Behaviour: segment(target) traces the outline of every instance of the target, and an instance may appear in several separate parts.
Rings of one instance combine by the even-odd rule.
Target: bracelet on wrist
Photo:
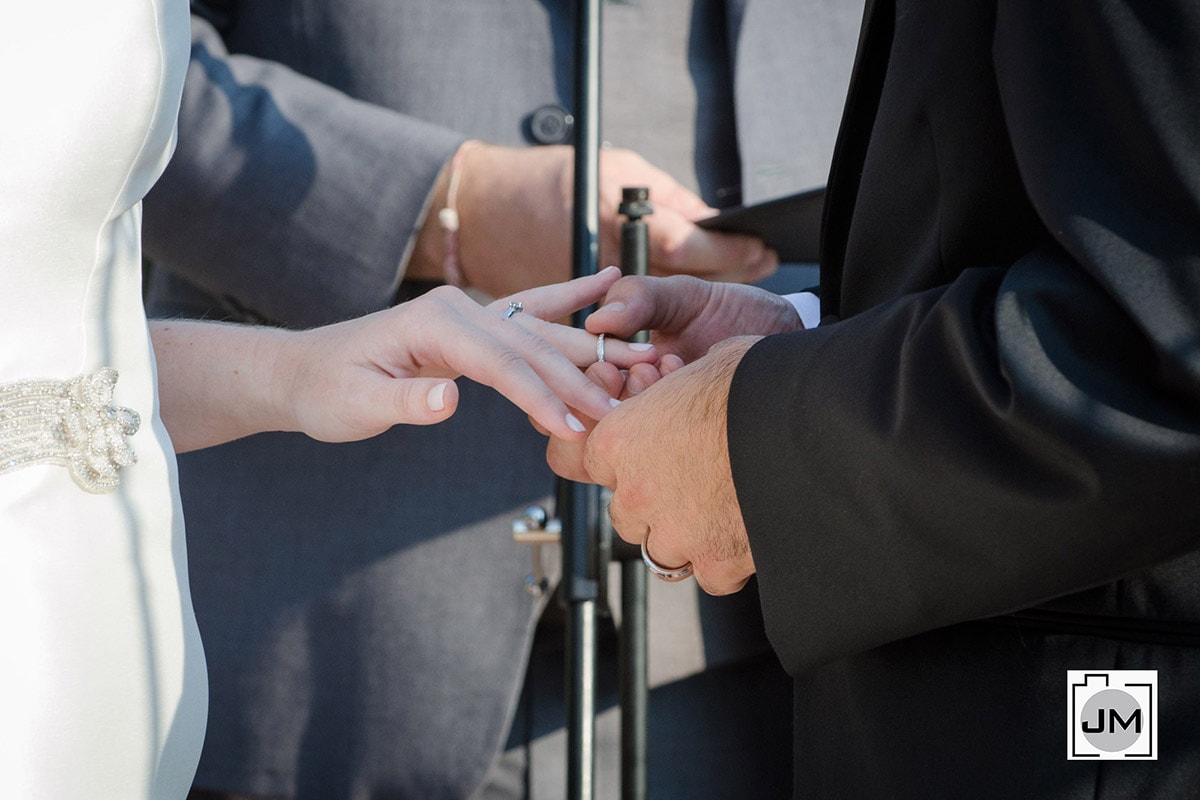
[[[464,289],[467,284],[459,253],[458,234],[461,222],[457,207],[457,193],[463,169],[463,164],[466,151],[477,143],[471,139],[462,143],[451,159],[450,170],[445,207],[438,212],[438,221],[443,230],[444,240],[443,275],[446,283]]]

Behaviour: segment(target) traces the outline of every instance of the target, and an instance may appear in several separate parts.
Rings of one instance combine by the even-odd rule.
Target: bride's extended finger
[[[584,330],[532,318],[521,321],[526,328],[551,344],[578,367],[585,368],[591,364],[603,361],[614,365],[620,369],[627,369],[634,364],[656,362],[659,354],[653,345],[646,343],[633,343],[608,336],[601,338]]]
[[[521,312],[531,316],[550,320],[564,318],[578,310],[598,302],[604,297],[608,290],[621,276],[619,268],[610,266],[594,274],[562,283],[539,287],[520,292],[489,304],[488,308],[505,314],[512,304],[520,304]]]
[[[553,346],[522,326],[500,320],[486,321],[483,328],[468,324],[458,326],[455,336],[438,342],[442,360],[458,372],[498,390],[555,435],[569,439],[580,438],[585,430],[583,422],[566,407],[575,408],[591,419],[601,419],[617,404],[605,390],[591,381]]]
[[[508,299],[503,315],[472,315],[475,324],[484,327],[502,341],[517,344],[524,336],[527,344],[548,343],[577,367],[583,368],[597,361],[611,362],[621,369],[627,369],[636,363],[659,360],[659,355],[653,344],[626,341],[606,336],[599,336],[582,329],[540,319],[524,312],[523,301]],[[496,302],[491,304],[490,311],[499,308]],[[511,295],[518,298],[527,293]]]

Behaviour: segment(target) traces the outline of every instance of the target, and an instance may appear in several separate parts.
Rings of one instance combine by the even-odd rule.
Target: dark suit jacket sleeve
[[[277,64],[227,52],[218,32],[206,21],[194,15],[192,50],[180,117],[177,151],[163,177],[145,203],[145,244],[147,253],[216,295],[228,295],[267,318],[299,326],[314,325],[387,307],[395,296],[407,250],[424,213],[427,197],[440,169],[463,136],[354,99]]]
[[[993,54],[1003,111],[1026,190],[1050,235],[1012,265],[964,270],[950,283],[900,297],[816,330],[764,339],[749,351],[734,377],[728,414],[730,462],[760,581],[769,637],[791,671],[943,625],[1003,613],[1102,583],[1194,548],[1200,538],[1200,47],[1200,13],[1194,4],[1058,4],[1003,2],[999,6]]]

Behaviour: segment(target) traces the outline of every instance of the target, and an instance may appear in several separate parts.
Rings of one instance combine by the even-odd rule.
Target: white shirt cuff
[[[805,329],[810,329],[818,326],[820,319],[820,309],[819,298],[816,294],[809,292],[802,292],[783,296],[796,310]]]

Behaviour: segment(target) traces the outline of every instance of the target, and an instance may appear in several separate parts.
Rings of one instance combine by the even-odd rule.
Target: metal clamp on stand
[[[512,526],[514,543],[531,546],[532,570],[524,579],[524,585],[527,592],[535,598],[541,598],[549,587],[542,560],[542,547],[546,545],[558,545],[561,541],[562,522],[556,518],[550,518],[546,510],[540,506],[530,506],[525,509],[521,517],[513,521]]]

